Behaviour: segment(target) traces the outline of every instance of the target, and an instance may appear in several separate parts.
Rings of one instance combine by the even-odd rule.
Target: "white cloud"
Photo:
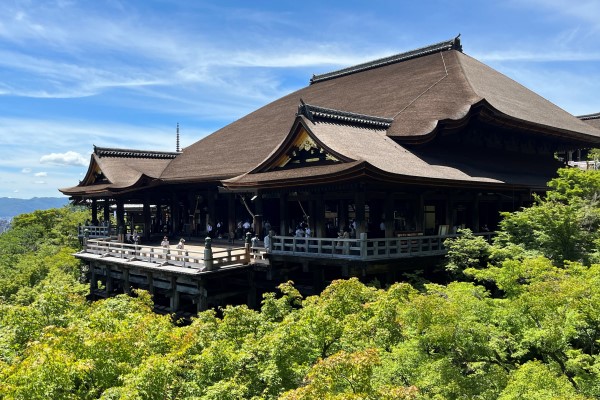
[[[77,165],[84,166],[88,164],[86,160],[80,153],[69,151],[65,153],[52,153],[41,157],[40,163],[46,163],[58,165]]]
[[[32,171],[31,168],[24,168],[20,171],[23,173],[26,173],[27,174],[31,172]]]
[[[34,176],[39,177],[46,177],[48,175],[47,172],[37,172],[39,173],[35,173]]]
[[[44,181],[35,181],[34,184],[44,184],[45,186],[46,182]]]

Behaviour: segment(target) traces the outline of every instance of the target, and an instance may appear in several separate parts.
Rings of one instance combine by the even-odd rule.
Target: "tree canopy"
[[[567,170],[550,184],[551,192],[532,207],[505,216],[495,243],[482,242],[469,232],[448,244],[451,283],[426,283],[421,290],[401,281],[383,289],[367,285],[355,278],[333,281],[320,295],[303,297],[291,281],[280,285],[277,293],[267,293],[257,311],[242,305],[202,312],[187,325],[175,324],[169,316],[154,314],[151,295],[142,291],[88,303],[87,286],[79,283],[79,262],[70,255],[77,250],[76,225],[87,218],[84,212],[68,208],[19,216],[13,228],[0,236],[0,398],[10,399],[318,399],[532,399],[600,399],[600,265],[595,264],[597,250],[596,191],[589,186],[599,181],[597,173]],[[571,215],[561,207],[571,207]]]

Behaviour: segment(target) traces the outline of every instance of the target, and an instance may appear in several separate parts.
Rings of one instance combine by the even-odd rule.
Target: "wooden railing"
[[[108,226],[103,226],[88,225],[84,226],[78,226],[78,236],[82,238],[86,237],[89,238],[104,238],[109,237],[116,234],[114,227]]]
[[[86,253],[95,254],[105,257],[115,257],[130,261],[142,261],[157,264],[161,266],[170,265],[197,269],[201,271],[208,271],[232,265],[243,264],[248,264],[250,259],[249,255],[245,248],[234,248],[212,252],[212,257],[205,259],[205,252],[182,249],[175,249],[152,246],[146,246],[116,242],[114,241],[89,239],[85,245],[83,252]]]
[[[441,255],[445,254],[446,250],[443,244],[446,239],[461,236],[457,234],[450,235],[418,236],[369,239],[311,238],[276,236],[272,237],[272,255],[291,255],[299,257],[330,258],[364,260],[362,261]],[[490,240],[493,233],[487,232],[475,234]]]

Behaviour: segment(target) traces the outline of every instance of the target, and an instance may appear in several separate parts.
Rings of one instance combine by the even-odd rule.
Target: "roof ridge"
[[[580,115],[576,117],[581,120],[599,119],[600,119],[600,112],[596,113],[584,115]]]
[[[100,157],[109,157],[138,158],[161,159],[172,159],[182,153],[178,152],[173,152],[159,151],[147,150],[129,149],[115,148],[99,147],[94,145],[94,154]]]
[[[455,38],[430,45],[402,53],[378,59],[364,63],[334,71],[313,76],[310,80],[310,84],[332,79],[343,76],[396,63],[442,51],[453,50],[457,50],[462,52],[462,46],[460,42],[460,34],[455,37]]]
[[[310,121],[314,122],[314,118],[325,119],[340,121],[386,129],[390,127],[390,126],[394,119],[382,117],[356,113],[317,106],[308,104],[301,99],[297,114],[306,116]]]

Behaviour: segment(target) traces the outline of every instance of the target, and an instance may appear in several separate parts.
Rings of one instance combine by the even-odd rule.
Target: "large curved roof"
[[[462,52],[458,38],[421,49],[315,77],[310,85],[273,102],[232,123],[188,147],[167,166],[160,178],[166,182],[215,181],[234,177],[249,171],[261,163],[287,137],[294,122],[301,101],[326,108],[391,120],[384,134],[400,143],[425,141],[450,121],[461,121],[470,116],[477,107],[485,107],[489,114],[504,122],[515,124],[522,129],[559,138],[568,143],[600,144],[600,130],[575,117],[523,86]]]

